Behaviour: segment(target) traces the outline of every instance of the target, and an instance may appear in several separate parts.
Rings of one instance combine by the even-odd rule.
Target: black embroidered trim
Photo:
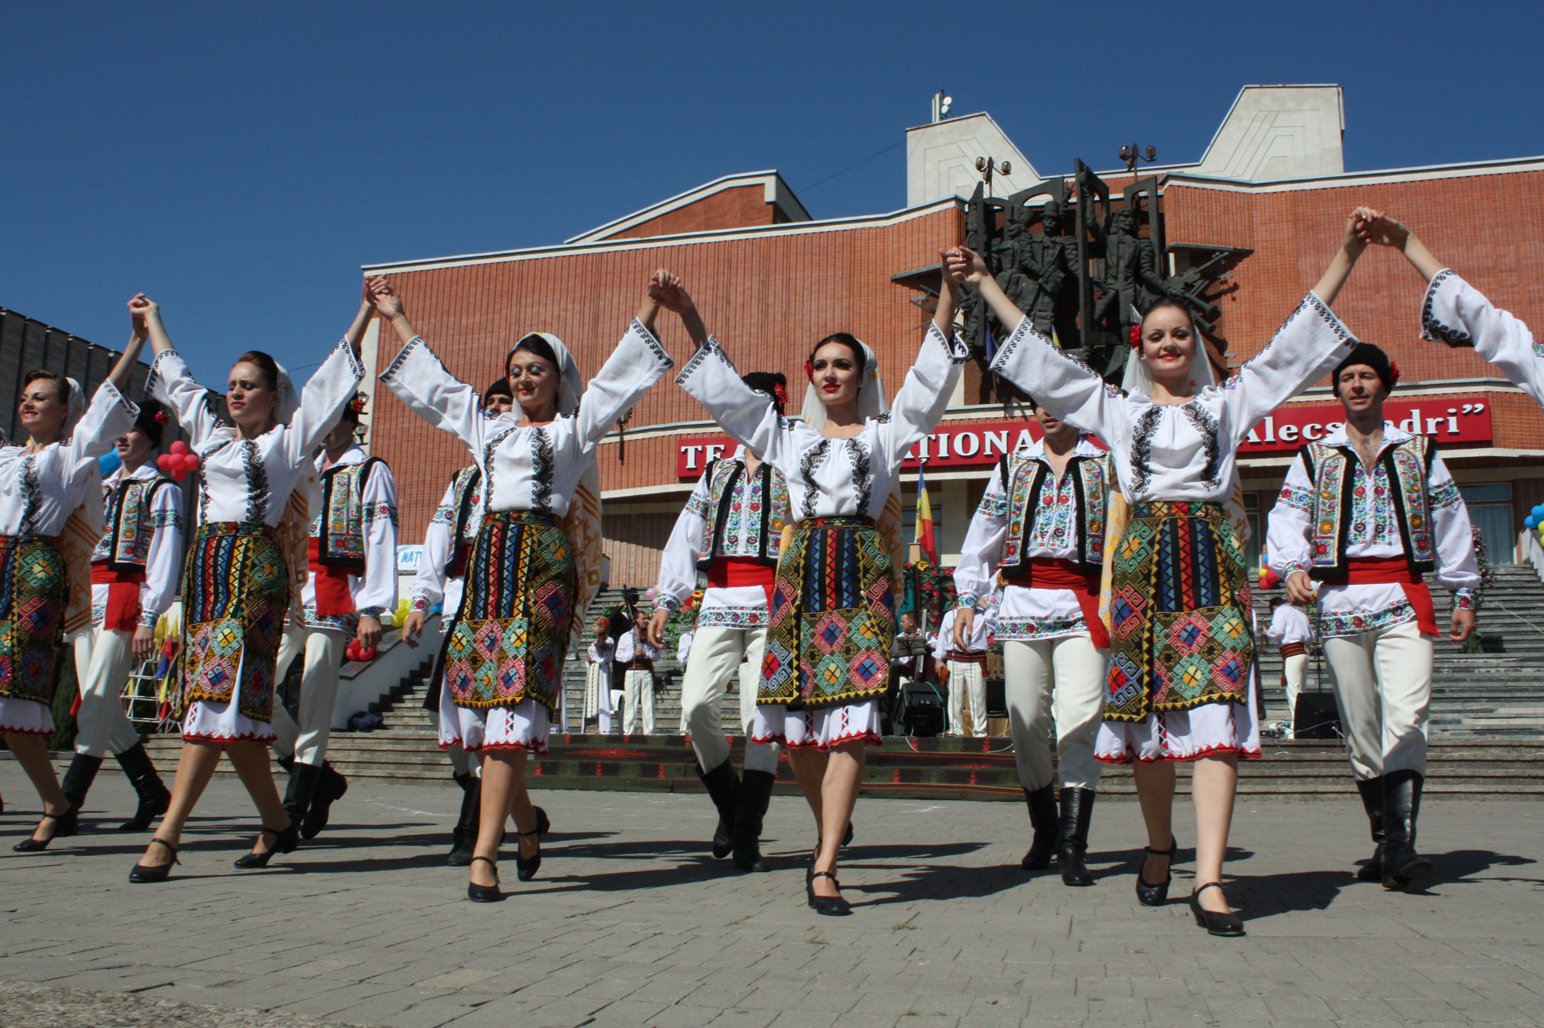
[[[1026,317],[999,349],[998,353],[989,366],[989,371],[1007,379],[1002,369],[1013,352],[1023,340],[1024,336],[1033,333],[1039,343],[1043,345],[1055,356],[1070,363],[1089,377],[1101,378],[1100,374],[1084,361],[1056,347],[1053,341],[1038,331]],[[1103,383],[1106,395],[1113,398],[1125,395],[1122,390],[1108,383]],[[1022,391],[1033,394],[1034,390],[1009,378],[1008,380]]]
[[[1438,288],[1447,278],[1453,275],[1452,269],[1442,269],[1430,282],[1423,301],[1421,320],[1423,333],[1426,337],[1440,341],[1452,348],[1472,348],[1475,344],[1473,338],[1463,330],[1445,325],[1435,319],[1433,309]]]
[[[823,437],[816,445],[805,452],[800,461],[800,473],[805,485],[805,494],[801,507],[801,521],[815,517],[816,503],[816,496],[819,490],[814,478],[815,468],[824,461],[829,450],[830,440]]]
[[[1181,409],[1190,422],[1203,437],[1206,455],[1206,462],[1202,471],[1202,477],[1208,487],[1215,489],[1219,484],[1220,449],[1218,440],[1219,422],[1215,415],[1202,404],[1192,401],[1183,405]]]
[[[926,338],[937,340],[944,349],[951,364],[962,364],[970,359],[970,349],[956,334],[945,336],[936,324],[930,324]]]
[[[357,380],[363,379],[365,372],[365,368],[346,338],[340,340],[337,347],[346,353],[351,375]]]
[[[243,466],[248,485],[248,502],[245,520],[249,523],[258,524],[266,521],[270,495],[270,490],[266,467],[262,460],[258,446],[254,440],[248,439],[242,441],[243,450],[242,455]]]
[[[22,458],[22,493],[23,497],[22,526],[24,535],[37,535],[35,519],[41,501],[38,469],[36,462],[36,454],[28,454]]]
[[[1310,292],[1286,320],[1271,341],[1256,355],[1250,361],[1256,360],[1274,344],[1276,339],[1305,309],[1311,310],[1328,325],[1342,343],[1354,341],[1350,333],[1320,297]]]
[[[873,419],[875,421],[882,424],[889,424],[893,419],[893,412],[887,410]]]
[[[674,360],[660,343],[651,331],[638,320],[634,318],[630,329],[642,338],[657,360],[666,369],[674,366]]]
[[[852,465],[855,484],[858,492],[856,513],[860,516],[867,516],[872,491],[871,454],[869,447],[860,439],[854,438],[846,441],[846,448],[849,460]]]
[[[176,354],[175,349],[166,349],[156,354],[151,363],[144,387],[145,395],[152,395],[157,384],[162,377],[161,364],[164,359]]]
[[[494,454],[498,445],[513,432],[518,430],[518,426],[510,426],[503,431],[496,433],[485,442],[482,457],[482,490],[483,496],[482,511],[486,513],[489,507],[493,490],[494,466]]]
[[[1133,484],[1132,492],[1134,496],[1143,493],[1151,476],[1150,463],[1151,440],[1162,417],[1162,408],[1154,403],[1139,418],[1132,446]]]
[[[675,379],[677,385],[683,385],[699,368],[704,361],[710,356],[716,356],[721,360],[733,371],[733,365],[715,338],[709,337],[708,341],[696,349]]]
[[[199,523],[208,523],[209,488],[209,477],[207,472],[199,475],[200,484],[199,493]],[[207,467],[210,458],[231,444],[232,440],[227,439],[219,441],[212,446],[199,453],[201,466]]]
[[[384,382],[390,382],[412,351],[420,345],[428,347],[422,336],[414,336],[403,347],[383,372],[377,377]]]
[[[551,513],[550,504],[554,470],[554,458],[552,442],[544,430],[535,426],[532,450],[533,493],[533,509],[545,513]]]

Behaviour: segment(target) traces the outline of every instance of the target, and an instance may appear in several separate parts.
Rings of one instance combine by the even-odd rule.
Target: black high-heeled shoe
[[[812,884],[816,878],[824,877],[830,879],[834,887],[840,890],[841,886],[834,873],[826,871],[811,871],[807,875],[806,888],[808,905],[819,914],[830,916],[845,916],[851,913],[850,903],[842,896],[830,897],[816,896]]]
[[[551,826],[550,819],[546,811],[542,807],[533,805],[537,823],[536,831],[539,837],[543,837],[550,832]]]
[[[46,850],[54,839],[75,835],[78,831],[78,820],[79,808],[71,805],[63,813],[58,815],[44,812],[38,825],[50,820],[56,824],[48,838],[41,840],[29,838],[15,844],[12,849],[17,852],[36,852]]]
[[[1199,894],[1209,889],[1215,888],[1221,890],[1221,883],[1212,882],[1200,886],[1193,891],[1189,900],[1189,904],[1198,926],[1205,928],[1210,935],[1222,937],[1240,937],[1246,934],[1241,920],[1233,912],[1218,913],[1202,909],[1198,899]]]
[[[517,832],[519,838],[533,837],[537,839],[538,850],[535,856],[528,859],[522,856],[517,846],[516,857],[517,879],[521,881],[529,881],[533,879],[540,867],[542,860],[540,849],[540,830],[529,832]]]
[[[1138,900],[1143,906],[1157,907],[1167,903],[1168,890],[1172,880],[1172,868],[1173,858],[1177,850],[1177,841],[1171,837],[1171,847],[1167,850],[1158,850],[1144,846],[1145,854],[1165,856],[1169,857],[1169,866],[1164,880],[1160,883],[1154,884],[1146,882],[1142,876],[1142,868],[1139,867],[1135,888]]]
[[[172,859],[168,864],[155,866],[136,863],[129,873],[129,882],[134,883],[150,883],[163,882],[168,878],[172,865],[180,863],[177,847],[157,837],[153,837],[150,844],[158,844],[166,848],[171,852]]]
[[[500,888],[496,862],[492,859],[480,856],[474,856],[470,862],[474,864],[480,861],[488,864],[493,870],[494,881],[492,885],[484,886],[468,881],[467,892],[469,901],[486,903],[502,901],[505,897]]]
[[[275,853],[291,853],[298,847],[300,832],[299,824],[292,819],[290,824],[285,829],[277,830],[264,826],[261,831],[261,835],[273,835],[275,842],[275,846],[260,852],[251,852],[234,861],[234,866],[239,869],[265,868]]]

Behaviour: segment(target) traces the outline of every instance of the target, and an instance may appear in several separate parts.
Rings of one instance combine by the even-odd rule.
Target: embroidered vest
[[[1024,565],[1042,490],[1049,481],[1054,486],[1049,466],[1042,460],[1010,453],[999,460],[1000,475],[1007,498],[1009,523],[1000,570],[1010,575]],[[1075,455],[1068,460],[1067,471],[1072,477],[1076,507],[1074,518],[1077,532],[1078,563],[1092,571],[1103,567],[1108,492],[1114,477],[1108,453],[1095,456]]]
[[[452,525],[452,548],[450,560],[446,569],[447,578],[464,578],[473,537],[469,537],[467,529],[471,514],[478,502],[478,487],[481,482],[481,470],[475,464],[457,471],[452,478],[452,493],[454,513]]]
[[[1304,445],[1298,452],[1314,485],[1310,515],[1310,576],[1316,579],[1334,579],[1346,575],[1346,543],[1349,532],[1356,464],[1360,459],[1349,445],[1331,446],[1317,442]],[[1427,485],[1429,471],[1437,450],[1434,442],[1423,436],[1416,436],[1386,448],[1378,458],[1391,485],[1397,523],[1412,572],[1421,575],[1434,569],[1435,542]]]
[[[318,560],[323,566],[344,569],[361,575],[365,567],[365,528],[366,514],[363,498],[366,482],[375,465],[383,463],[379,457],[370,457],[358,464],[335,465],[323,471],[320,476],[322,498],[319,512],[312,525],[312,536],[318,540]]]
[[[159,475],[152,479],[129,479],[122,481],[117,489],[107,491],[105,514],[107,528],[104,538],[105,547],[99,546],[93,557],[93,563],[106,563],[116,571],[144,571],[150,543],[155,531],[153,503],[161,488],[177,488],[171,480]]]
[[[722,549],[726,532],[736,537],[752,532],[757,538],[756,555],[753,559],[770,566],[776,566],[780,554],[781,538],[789,513],[788,491],[783,475],[764,461],[753,477],[738,491],[740,510],[734,510],[733,505],[747,465],[735,460],[713,460],[704,472],[709,484],[709,513],[703,554],[697,565],[705,571]]]

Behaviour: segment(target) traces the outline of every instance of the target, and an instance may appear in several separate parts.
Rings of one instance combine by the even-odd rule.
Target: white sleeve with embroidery
[[[1432,278],[1425,295],[1421,315],[1421,334],[1424,339],[1443,342],[1454,347],[1472,345],[1478,354],[1501,369],[1509,380],[1544,406],[1544,344],[1537,343],[1527,325],[1507,311],[1493,306],[1487,298],[1450,269],[1444,269]]]
[[[139,626],[154,628],[160,615],[169,607],[175,596],[182,564],[182,489],[174,482],[167,482],[154,488],[149,517],[153,530],[146,557],[146,575],[139,592],[140,611]]]
[[[881,458],[893,471],[899,469],[908,449],[935,429],[947,409],[970,349],[957,336],[950,341],[934,324],[929,323],[917,357],[896,394],[888,419],[881,423],[878,437]]]
[[[453,538],[457,511],[454,481],[445,491],[425,531],[422,557],[409,593],[412,610],[427,613],[430,608],[443,603],[447,568],[451,560],[455,542]]]
[[[451,375],[421,336],[415,336],[403,348],[379,377],[408,407],[433,426],[455,436],[469,447],[475,459],[481,459],[486,426],[493,423],[483,414],[480,395],[475,389]]]
[[[1474,591],[1481,583],[1481,574],[1475,555],[1472,525],[1464,502],[1458,488],[1440,455],[1434,455],[1428,475],[1427,489],[1431,504],[1435,545],[1435,578],[1444,588],[1453,593],[1455,606],[1467,609],[1474,608]]]
[[[677,378],[677,383],[702,405],[722,428],[750,451],[788,476],[798,474],[797,466],[790,468],[798,456],[792,452],[791,438],[770,397],[746,385],[716,338],[710,337],[707,343],[699,347]]]
[[[346,340],[341,340],[300,391],[299,404],[283,434],[286,457],[292,466],[299,467],[312,459],[317,448],[336,422],[345,405],[354,398],[359,382],[364,378],[364,368]]]
[[[397,547],[398,535],[397,492],[394,477],[386,463],[374,463],[365,481],[362,497],[365,543],[365,567],[355,604],[361,614],[378,617],[382,614],[395,611],[398,601]]]
[[[697,482],[664,547],[657,593],[657,607],[672,611],[679,609],[696,588],[698,576],[697,566],[711,542],[706,539],[707,524],[711,516],[708,474],[704,473]]]
[[[188,367],[175,349],[168,349],[156,354],[145,387],[151,397],[171,410],[180,428],[189,436],[191,447],[198,448],[220,429],[229,427],[222,424],[209,403],[207,391],[194,380]]]
[[[673,361],[654,335],[635,318],[614,351],[597,374],[588,381],[580,401],[577,417],[579,442],[586,453],[594,449],[624,413],[673,366]]]
[[[995,569],[1002,555],[1009,519],[1009,499],[1002,484],[1000,464],[993,471],[979,505],[969,525],[954,576],[959,606],[978,607],[994,588]]]
[[[1356,343],[1351,334],[1329,307],[1311,291],[1265,348],[1245,363],[1222,386],[1224,428],[1235,445],[1242,441],[1257,422],[1319,378],[1329,374]]]
[[[91,481],[96,481],[100,469],[97,459],[112,449],[116,439],[131,430],[138,415],[138,407],[130,401],[109,381],[104,381],[98,388],[68,439],[58,444],[61,458],[60,465],[64,479],[62,485],[65,496],[74,497]]]
[[[1266,541],[1269,568],[1284,579],[1295,571],[1308,572],[1311,565],[1311,530],[1310,519],[1314,484],[1308,474],[1304,457],[1300,454],[1291,464],[1277,501],[1268,516]]]
[[[1120,391],[1106,383],[1089,367],[1063,354],[1025,316],[1001,347],[989,368],[1029,395],[1059,420],[1096,436],[1113,446],[1116,440],[1124,437],[1127,420],[1123,396]]]

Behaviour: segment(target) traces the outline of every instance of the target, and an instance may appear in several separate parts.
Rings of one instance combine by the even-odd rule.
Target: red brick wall
[[[619,232],[608,238],[619,239],[641,238],[736,228],[771,225],[784,220],[775,205],[765,202],[765,187],[758,184],[726,189],[708,196],[687,206],[670,211]]]

